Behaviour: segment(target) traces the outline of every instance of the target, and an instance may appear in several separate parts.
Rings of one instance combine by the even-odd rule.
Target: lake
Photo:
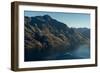
[[[90,58],[90,49],[91,48],[87,47],[87,45],[80,45],[79,47],[74,50],[69,51],[65,52],[65,51],[62,53],[53,53],[55,54],[47,55],[44,51],[44,56],[43,53],[39,53],[35,52],[33,54],[33,51],[28,52],[31,54],[27,55],[29,54],[24,54],[26,55],[25,58],[26,56],[25,61],[38,61],[51,60],[66,60],[79,59],[86,59]]]
[[[90,48],[85,45],[82,45],[80,46],[76,49],[69,52],[58,54],[57,54],[50,56],[49,56],[44,59],[53,60],[57,60],[70,59],[86,59],[90,58]]]

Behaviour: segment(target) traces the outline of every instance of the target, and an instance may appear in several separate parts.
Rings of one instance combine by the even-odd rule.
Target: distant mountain
[[[90,38],[90,29],[88,28],[75,28],[75,30],[83,34],[85,37]]]
[[[63,53],[67,51],[74,50],[81,44],[86,44],[88,47],[90,43],[89,42],[90,38],[89,34],[90,36],[90,31],[89,29],[81,28],[77,29],[73,28],[70,28],[66,25],[68,24],[65,24],[56,20],[57,19],[54,19],[48,15],[43,15],[45,16],[40,16],[30,17],[26,16],[24,17],[25,31],[25,37],[24,35],[25,41],[24,39],[25,43],[25,58],[26,62],[28,60],[32,61],[30,60],[39,60],[44,57],[55,54],[55,55],[59,53]]]

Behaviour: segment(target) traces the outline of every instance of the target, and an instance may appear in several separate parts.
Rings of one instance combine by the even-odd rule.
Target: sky
[[[70,27],[77,28],[90,28],[90,14],[84,13],[69,13],[65,12],[67,13],[61,12],[51,12],[37,11],[24,11],[24,16],[34,17],[35,16],[41,16],[48,15],[52,17],[52,18],[64,23],[68,26]]]

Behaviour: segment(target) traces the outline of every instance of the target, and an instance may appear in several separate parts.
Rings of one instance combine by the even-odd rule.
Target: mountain
[[[85,31],[86,30],[88,29],[80,29],[70,28],[65,24],[56,20],[57,19],[54,19],[48,15],[43,15],[45,16],[39,16],[31,17],[25,16],[24,19],[25,24],[24,22],[25,27],[24,28],[25,32],[23,33],[25,33],[24,37],[25,45],[25,61],[38,60],[40,60],[44,58],[52,55],[56,55],[60,53],[64,53],[69,51],[74,50],[81,44],[87,44],[85,45],[89,46],[89,40],[90,40],[88,36],[87,37],[88,31],[86,34]]]
[[[89,39],[90,37],[90,29],[88,28],[74,28],[74,29],[82,34]]]

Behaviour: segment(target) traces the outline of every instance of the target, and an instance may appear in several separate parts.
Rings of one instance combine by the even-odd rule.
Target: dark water
[[[72,51],[72,55],[74,55],[74,57],[79,58],[90,58],[90,48],[85,45],[80,45],[82,46],[78,46],[80,47],[76,49],[77,50]]]
[[[45,59],[53,59],[57,60],[68,59],[85,59],[90,58],[90,47],[89,49],[86,45],[82,45],[80,46],[76,49],[65,53],[54,55],[46,57]]]
[[[40,56],[40,53],[34,52],[35,53],[31,52],[33,51],[29,52],[29,54],[25,54],[26,56],[25,57],[25,61],[37,61],[50,60],[65,60],[78,59],[86,59],[90,58],[90,48],[85,45],[80,45],[79,47],[74,50],[69,51],[62,53],[53,54],[48,56],[47,54],[46,56],[46,52],[44,52],[45,56],[44,57],[43,52]],[[42,55],[43,55],[43,56],[42,57]]]

